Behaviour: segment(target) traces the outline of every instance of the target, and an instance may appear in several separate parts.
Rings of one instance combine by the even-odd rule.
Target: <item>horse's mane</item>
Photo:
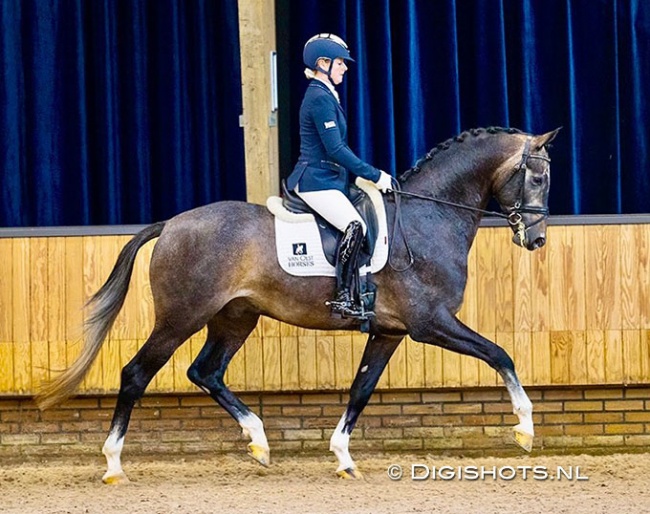
[[[433,157],[455,145],[464,141],[469,137],[476,137],[486,133],[491,134],[505,133],[510,134],[525,134],[525,132],[515,128],[506,128],[495,126],[484,128],[476,128],[465,131],[460,134],[441,143],[434,147],[422,157],[408,170],[399,177],[399,181],[402,183],[406,182],[411,176],[418,173],[424,164],[433,159]]]

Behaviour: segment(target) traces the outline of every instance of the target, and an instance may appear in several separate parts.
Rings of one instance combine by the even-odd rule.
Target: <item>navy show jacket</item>
[[[331,91],[320,80],[314,79],[308,85],[300,110],[300,135],[301,143],[299,160],[287,180],[287,187],[292,191],[299,183],[299,191],[306,192],[335,189],[348,194],[350,180],[349,173],[376,182],[380,176],[380,171],[357,157],[347,145],[347,123],[344,111]]]

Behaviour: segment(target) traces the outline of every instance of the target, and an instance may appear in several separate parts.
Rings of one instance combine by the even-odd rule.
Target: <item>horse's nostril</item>
[[[545,239],[544,237],[540,237],[534,240],[533,247],[536,249],[543,247],[545,244]]]

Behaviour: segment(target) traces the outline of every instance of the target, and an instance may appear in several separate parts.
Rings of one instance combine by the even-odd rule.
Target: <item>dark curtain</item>
[[[349,43],[354,59],[342,88],[344,106],[348,115],[351,147],[363,158],[378,167],[400,174],[430,148],[468,128],[494,126],[514,127],[537,134],[564,126],[554,144],[550,206],[552,214],[609,214],[650,212],[650,2],[641,0],[278,0],[278,14],[289,18],[280,47],[287,52],[287,108],[281,123],[290,140],[290,157],[283,157],[283,175],[288,172],[298,153],[298,110],[306,82],[302,73],[302,47],[308,38],[318,32],[335,32]]]
[[[0,201],[0,226],[32,226],[146,223],[171,217],[181,211],[218,200],[245,198],[243,134],[237,119],[242,110],[237,8],[237,0],[0,0],[0,175],[2,194]]]

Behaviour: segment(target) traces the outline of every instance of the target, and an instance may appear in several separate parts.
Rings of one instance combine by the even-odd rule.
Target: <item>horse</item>
[[[207,341],[187,372],[189,379],[222,406],[236,421],[249,441],[248,454],[265,467],[270,464],[270,451],[262,420],[227,387],[223,380],[227,366],[263,316],[309,329],[328,330],[358,330],[358,320],[333,318],[325,301],[331,297],[335,284],[332,277],[294,277],[281,270],[274,253],[274,217],[262,206],[243,202],[223,201],[196,208],[144,228],[124,246],[107,280],[88,302],[89,316],[85,325],[85,344],[76,362],[43,387],[35,399],[42,410],[59,403],[72,394],[94,361],[125,299],[137,252],[147,242],[158,237],[149,266],[156,322],[146,342],[121,372],[121,384],[109,432],[102,451],[107,461],[104,483],[128,482],[121,464],[121,453],[132,410],[155,375],[187,339],[207,325]],[[394,183],[394,191],[385,195],[387,218],[395,227],[390,235],[390,264],[372,277],[377,289],[375,316],[370,319],[368,338],[360,365],[350,389],[348,405],[330,439],[330,449],[338,460],[337,474],[344,478],[358,479],[361,475],[349,451],[349,438],[386,365],[402,340],[408,335],[414,340],[483,360],[501,375],[520,423],[513,428],[516,443],[530,452],[534,435],[532,405],[517,376],[512,358],[502,348],[475,332],[457,318],[467,280],[467,257],[488,203],[494,197],[512,228],[514,244],[532,251],[545,245],[550,181],[550,161],[547,148],[559,129],[537,136],[514,129],[491,127],[467,131],[433,148]],[[398,258],[407,264],[395,267]]]

